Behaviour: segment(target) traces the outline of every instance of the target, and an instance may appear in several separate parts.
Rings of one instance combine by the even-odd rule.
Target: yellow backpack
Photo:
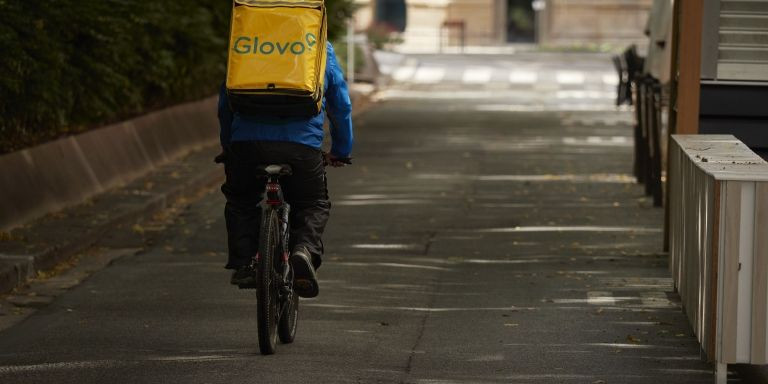
[[[234,0],[231,24],[226,86],[232,109],[242,114],[287,117],[309,117],[321,112],[326,62],[326,32],[327,26],[325,6],[323,0]]]

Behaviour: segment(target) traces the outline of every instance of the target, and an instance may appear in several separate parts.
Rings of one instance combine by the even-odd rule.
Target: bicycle
[[[275,354],[278,336],[282,343],[288,344],[294,341],[298,323],[299,298],[293,289],[293,272],[288,261],[289,255],[289,226],[290,206],[284,199],[279,180],[280,176],[289,176],[293,171],[288,164],[259,166],[259,170],[263,170],[266,178],[265,188],[262,199],[259,204],[261,208],[261,221],[258,251],[254,257],[252,267],[257,274],[256,284],[257,302],[257,322],[259,347],[263,355]]]
[[[285,201],[280,181],[280,176],[291,176],[292,166],[285,164],[258,165],[257,171],[263,174],[266,179],[265,187],[259,205],[261,209],[261,224],[259,234],[259,248],[251,263],[251,267],[256,273],[256,286],[240,285],[240,289],[256,288],[257,298],[257,326],[260,352],[265,355],[275,354],[278,337],[283,344],[288,344],[294,341],[298,325],[299,297],[294,291],[294,274],[289,262],[290,248],[289,229],[290,205]],[[226,155],[222,153],[213,160],[217,163],[223,163]],[[333,160],[346,164],[351,164],[351,158],[342,158]]]

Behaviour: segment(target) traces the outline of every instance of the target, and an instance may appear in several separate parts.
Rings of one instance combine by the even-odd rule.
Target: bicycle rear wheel
[[[275,254],[278,240],[278,217],[275,209],[267,209],[262,212],[262,219],[259,240],[259,256],[257,294],[258,298],[257,317],[259,346],[261,353],[267,355],[275,353],[277,339],[278,303],[278,290],[274,267]]]

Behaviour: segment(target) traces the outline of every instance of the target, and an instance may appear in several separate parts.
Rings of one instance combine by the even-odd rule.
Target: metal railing
[[[612,58],[620,79],[617,90],[617,105],[626,104],[635,106],[636,123],[634,129],[635,156],[634,165],[634,174],[638,182],[645,185],[645,191],[648,196],[652,196],[654,205],[658,207],[663,205],[663,154],[664,130],[662,116],[665,103],[663,88],[659,81],[652,77],[642,73],[643,59],[636,54],[636,47],[630,46],[622,55]]]
[[[635,175],[638,182],[645,184],[645,193],[653,198],[654,206],[659,207],[663,205],[662,172],[662,120],[662,87],[659,81],[649,76],[642,76],[635,79],[633,86],[636,109],[635,144]]]

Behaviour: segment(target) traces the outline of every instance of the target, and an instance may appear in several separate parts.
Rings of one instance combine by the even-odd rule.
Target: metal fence
[[[622,55],[613,57],[614,65],[618,73],[620,81],[618,85],[617,105],[626,104],[635,105],[636,123],[634,129],[635,156],[634,167],[634,173],[638,182],[644,184],[646,194],[653,197],[654,206],[663,206],[663,182],[664,146],[666,134],[663,122],[664,108],[667,104],[664,89],[657,79],[642,73],[643,65],[643,59],[637,55],[636,47],[630,46]]]

